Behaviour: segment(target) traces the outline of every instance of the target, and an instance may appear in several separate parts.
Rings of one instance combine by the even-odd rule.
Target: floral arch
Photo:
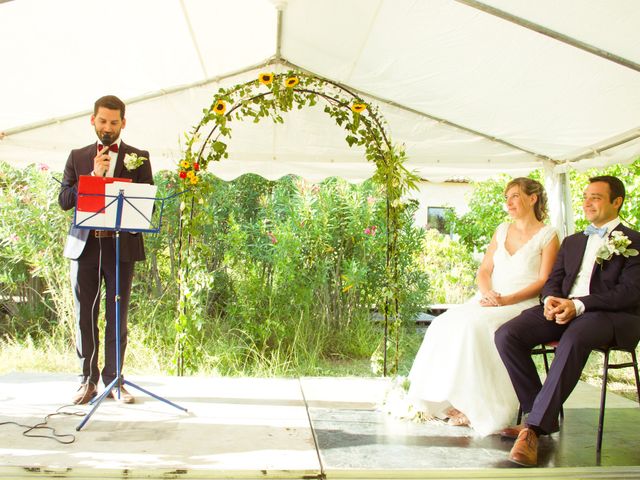
[[[239,84],[227,89],[219,89],[201,120],[187,135],[183,160],[179,164],[177,173],[186,192],[181,208],[179,259],[179,310],[176,325],[176,361],[178,374],[183,374],[188,356],[190,312],[199,307],[191,299],[192,284],[189,249],[195,240],[199,227],[197,213],[199,193],[206,185],[199,174],[207,169],[208,163],[228,158],[227,145],[231,138],[233,122],[249,119],[256,123],[268,117],[275,123],[284,123],[282,113],[323,103],[325,113],[344,129],[347,145],[364,147],[367,160],[375,163],[376,171],[373,178],[383,189],[386,195],[386,251],[384,296],[379,300],[378,310],[383,313],[384,323],[383,354],[383,371],[386,376],[388,370],[387,349],[392,340],[395,344],[395,369],[398,365],[399,316],[398,305],[398,240],[403,204],[401,199],[409,189],[414,188],[417,177],[403,166],[406,157],[404,148],[392,144],[386,124],[377,107],[365,101],[357,94],[341,84],[309,74],[291,70],[285,73],[262,72],[255,80]]]

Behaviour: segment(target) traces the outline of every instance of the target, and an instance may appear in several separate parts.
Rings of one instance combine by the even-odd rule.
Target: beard
[[[121,133],[121,129],[117,129],[119,130],[113,132],[109,132],[110,143],[111,142],[112,143],[119,139],[120,133]],[[95,129],[96,134],[100,142],[104,143],[103,140],[105,133],[101,132],[97,129]]]

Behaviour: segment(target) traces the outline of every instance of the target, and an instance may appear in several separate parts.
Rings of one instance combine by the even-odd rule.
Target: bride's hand
[[[498,306],[502,305],[502,301],[501,294],[492,290],[488,290],[490,291],[485,292],[480,301],[480,306]]]
[[[479,302],[480,305],[484,307],[490,307],[495,306],[495,305],[489,302],[486,298],[482,297]]]

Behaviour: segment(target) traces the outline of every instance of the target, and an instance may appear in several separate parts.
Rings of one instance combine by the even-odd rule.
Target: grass
[[[635,401],[639,401],[632,367],[621,369],[610,369],[608,373],[608,380],[607,391],[615,393]],[[592,352],[580,378],[587,383],[601,388],[602,384],[603,360],[603,355],[598,352]],[[623,352],[615,351],[610,354],[610,362],[622,363],[631,361],[631,355]],[[640,353],[636,348],[636,355],[637,357]]]
[[[190,375],[276,377],[322,376],[372,376],[369,358],[380,337],[379,327],[364,319],[354,319],[348,328],[339,332],[329,331],[328,327],[302,315],[290,323],[282,338],[271,339],[267,342],[240,328],[214,321],[189,345],[196,356]],[[33,331],[33,335],[12,335],[5,330],[0,339],[0,374],[16,371],[78,372],[78,363],[75,352],[75,333],[65,324],[60,324],[49,330]],[[128,374],[151,375],[172,375],[176,371],[172,323],[156,316],[156,324],[130,323],[124,372]],[[103,335],[105,321],[101,319],[97,330]],[[100,357],[103,351],[103,341],[101,336]]]
[[[305,319],[301,317],[297,323],[293,342],[282,342],[267,350],[254,344],[246,333],[238,330],[202,337],[196,349],[201,353],[198,369],[190,374],[201,376],[244,376],[267,377],[330,376],[373,376],[370,355],[362,346],[378,344],[381,334],[379,326],[372,328],[370,323],[354,324],[353,337],[361,337],[356,345],[352,345],[350,355],[340,354],[321,355],[326,337],[322,335],[313,336],[313,341],[301,333],[307,327]],[[0,374],[19,371],[76,373],[78,369],[73,335],[65,325],[59,329],[17,339],[5,334],[0,340]],[[143,329],[132,327],[130,333],[126,356],[125,373],[140,375],[170,375],[175,369],[172,349],[158,341],[157,332],[147,336]],[[406,329],[401,336],[401,353],[398,374],[404,376],[408,375],[414,357],[422,341],[423,333],[412,329]],[[638,400],[632,369],[610,370],[608,391],[633,400]],[[602,354],[593,351],[584,369],[581,380],[600,388],[602,371]],[[350,350],[345,344],[349,341],[344,331],[343,336],[331,339],[341,351]],[[613,352],[612,361],[627,361],[628,354]],[[389,352],[388,367],[392,373],[394,359],[393,352]],[[543,360],[539,356],[535,360],[541,373]]]

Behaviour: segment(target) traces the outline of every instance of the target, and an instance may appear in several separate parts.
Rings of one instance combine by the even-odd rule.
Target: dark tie
[[[598,228],[593,225],[590,225],[585,229],[584,234],[589,236],[592,235],[597,235],[601,237],[601,238],[605,236],[607,232],[607,228],[606,227]]]
[[[109,151],[117,153],[118,151],[118,145],[116,144],[111,144],[109,147]],[[100,144],[98,144],[98,150],[99,152],[103,150],[104,149],[104,145]]]

